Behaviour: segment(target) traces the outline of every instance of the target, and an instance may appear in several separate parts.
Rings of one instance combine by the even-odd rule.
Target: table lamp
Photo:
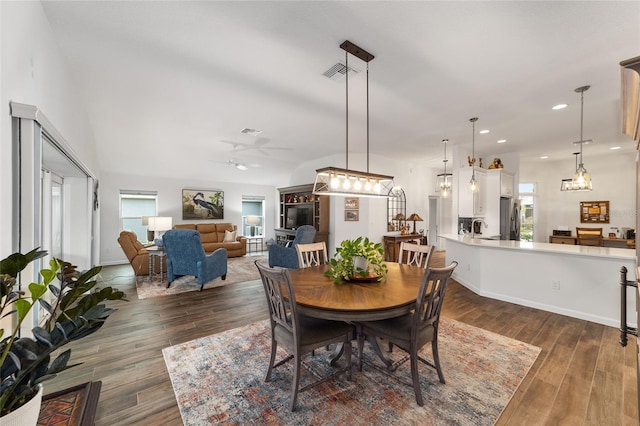
[[[412,233],[415,234],[416,234],[416,221],[423,221],[423,220],[417,213],[413,213],[406,219],[409,221],[413,221],[413,229]]]
[[[164,232],[172,228],[172,217],[162,217],[157,216],[153,217],[148,217],[148,230],[154,233],[156,238],[152,241],[159,247],[163,245],[161,237]]]
[[[260,222],[260,217],[258,216],[247,216],[247,217],[246,221],[249,226],[250,224],[250,235],[251,237],[255,236],[256,224],[257,226]]]

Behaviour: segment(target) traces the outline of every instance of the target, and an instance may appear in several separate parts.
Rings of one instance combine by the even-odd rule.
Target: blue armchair
[[[225,281],[227,272],[227,250],[224,248],[219,248],[209,255],[205,255],[201,241],[200,232],[193,230],[177,229],[167,231],[162,237],[166,253],[167,265],[168,289],[175,278],[186,275],[193,275],[197,277],[197,283],[201,286],[199,291],[202,291],[204,284],[220,276]]]
[[[313,243],[315,239],[316,229],[310,225],[303,225],[296,230],[296,234],[294,239],[290,245],[286,247],[281,245],[271,245],[269,248],[269,266],[272,267],[277,266],[292,269],[297,269],[300,267],[296,247],[297,244],[306,244]]]

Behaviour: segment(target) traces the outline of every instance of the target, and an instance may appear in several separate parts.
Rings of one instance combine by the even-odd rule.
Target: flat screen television
[[[313,225],[313,206],[287,206],[286,215],[286,221],[285,228],[290,229],[295,229],[301,226],[306,225]]]

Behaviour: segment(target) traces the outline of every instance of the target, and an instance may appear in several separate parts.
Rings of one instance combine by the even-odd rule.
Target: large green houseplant
[[[383,263],[383,258],[384,252],[382,244],[371,241],[366,237],[359,237],[352,240],[347,239],[341,242],[340,246],[336,248],[336,255],[329,262],[331,267],[325,272],[325,276],[333,278],[335,284],[339,283],[343,281],[350,281],[356,279],[373,278],[380,281],[385,277],[388,270],[387,265]],[[359,260],[363,261],[361,264]]]
[[[41,269],[42,284],[33,282],[28,285],[29,294],[15,289],[17,275],[30,263],[45,256],[48,252],[35,249],[25,254],[15,253],[0,261],[0,319],[14,313],[17,319],[14,329],[0,329],[0,424],[1,417],[17,409],[36,395],[42,382],[52,378],[58,373],[78,364],[68,365],[71,353],[70,349],[61,352],[52,360],[54,352],[71,342],[95,333],[115,310],[107,307],[103,302],[110,300],[127,300],[124,293],[111,287],[96,288],[97,282],[95,278],[101,270],[100,265],[82,273],[76,270],[76,266],[62,260],[54,259],[49,262],[50,269]],[[32,329],[32,336],[20,336],[20,328],[26,317],[38,304],[49,313],[45,323]]]

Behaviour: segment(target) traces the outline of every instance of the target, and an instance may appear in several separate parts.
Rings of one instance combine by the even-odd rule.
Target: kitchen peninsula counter
[[[628,269],[628,279],[635,280],[636,262],[635,250],[629,249],[502,240],[466,239],[454,234],[439,235],[441,245],[446,251],[447,264],[455,259],[459,264],[452,276],[455,280],[480,295],[616,327],[620,325],[620,270],[623,265]],[[629,289],[627,310],[628,314],[627,323],[636,326],[634,293]]]

